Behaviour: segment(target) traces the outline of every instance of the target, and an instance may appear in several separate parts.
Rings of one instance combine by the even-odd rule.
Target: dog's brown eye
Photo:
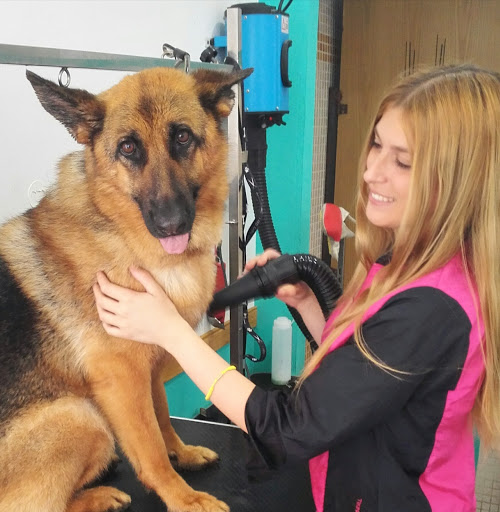
[[[182,144],[186,144],[190,141],[191,137],[190,133],[188,130],[182,129],[177,132],[176,138],[178,143]]]
[[[134,142],[130,141],[125,141],[120,144],[120,152],[125,156],[130,156],[135,153],[136,147],[136,146]]]

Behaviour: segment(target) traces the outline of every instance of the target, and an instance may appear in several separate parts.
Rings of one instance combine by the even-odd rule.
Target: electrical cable
[[[242,179],[240,179],[240,187],[242,191],[242,238],[239,242],[240,248],[242,252],[243,268],[246,263],[246,247],[257,231],[262,215],[262,210],[259,193],[257,189],[250,170],[248,166],[244,164],[243,168]],[[253,362],[260,362],[264,360],[267,354],[267,349],[264,341],[257,333],[250,324],[248,314],[248,306],[247,302],[242,302],[243,314],[243,322],[244,336],[249,335],[255,340],[259,348],[260,354],[256,357],[248,353],[244,354],[244,358],[251,360]],[[252,202],[255,218],[245,236],[245,228],[247,217],[248,204],[246,191],[243,185],[243,177],[252,192],[252,197],[255,196],[255,198]],[[246,339],[244,340],[245,352],[246,352]],[[255,203],[258,203],[257,209]]]
[[[288,2],[281,12],[284,13],[285,13],[290,6],[292,4],[293,0],[289,0]]]

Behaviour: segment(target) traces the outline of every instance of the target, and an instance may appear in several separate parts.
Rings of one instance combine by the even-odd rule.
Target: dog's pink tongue
[[[189,240],[189,233],[170,236],[159,240],[163,248],[167,253],[172,254],[180,254],[184,252],[188,244]]]

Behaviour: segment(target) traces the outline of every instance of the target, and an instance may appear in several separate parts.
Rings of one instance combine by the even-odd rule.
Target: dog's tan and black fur
[[[61,87],[30,72],[26,74],[44,108],[66,126],[84,150],[65,157],[60,164],[57,182],[37,206],[0,227],[0,512],[102,512],[127,508],[131,498],[112,487],[87,487],[115,458],[115,439],[133,466],[140,480],[159,495],[170,511],[227,511],[227,506],[210,495],[192,490],[171,466],[169,455],[180,468],[198,469],[217,460],[217,455],[209,449],[184,445],[171,426],[161,376],[166,357],[159,348],[108,337],[98,319],[91,288],[100,269],[115,283],[139,289],[128,270],[131,264],[148,269],[163,286],[183,316],[194,326],[201,318],[211,298],[214,284],[214,245],[219,240],[227,188],[226,167],[227,145],[220,123],[230,112],[234,99],[231,87],[250,73],[246,71],[226,73],[202,69],[190,75],[171,69],[157,68],[129,76],[97,97],[85,91]]]

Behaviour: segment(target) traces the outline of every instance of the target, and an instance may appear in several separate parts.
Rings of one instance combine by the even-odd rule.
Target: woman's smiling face
[[[397,230],[401,222],[408,198],[411,168],[411,155],[409,151],[406,136],[403,130],[401,120],[401,110],[397,108],[390,108],[383,115],[375,127],[373,141],[366,162],[366,168],[363,177],[368,189],[368,200],[366,210],[366,214],[369,221],[376,226]]]

